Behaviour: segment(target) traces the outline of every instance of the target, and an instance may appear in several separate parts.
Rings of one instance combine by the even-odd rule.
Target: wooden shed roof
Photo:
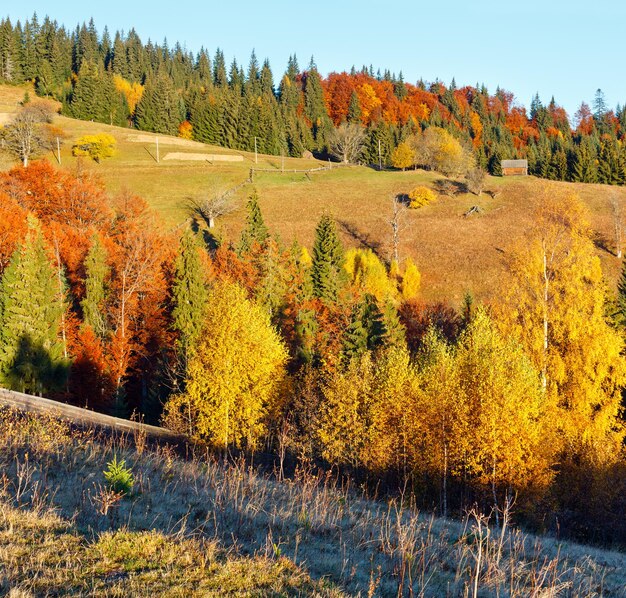
[[[525,159],[518,159],[516,160],[501,160],[501,168],[528,168],[528,161]]]

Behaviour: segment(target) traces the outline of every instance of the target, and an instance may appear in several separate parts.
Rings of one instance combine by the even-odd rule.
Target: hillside
[[[77,161],[71,154],[72,141],[84,134],[105,131],[110,133],[118,140],[118,155],[99,164],[83,162],[81,166],[99,174],[112,194],[128,190],[145,198],[162,216],[169,227],[177,226],[190,216],[190,202],[243,184],[249,177],[251,168],[275,170],[256,174],[254,184],[258,191],[262,210],[270,229],[287,244],[296,239],[310,248],[315,227],[321,214],[327,209],[337,219],[345,245],[369,245],[383,258],[389,258],[390,227],[388,222],[392,198],[420,184],[435,187],[443,177],[435,172],[417,171],[378,171],[362,166],[307,173],[288,172],[316,168],[326,164],[315,160],[259,155],[257,164],[254,155],[159,135],[160,163],[156,162],[156,135],[58,116],[56,122],[68,135],[60,153],[63,168],[75,169]],[[409,213],[401,239],[401,255],[414,257],[422,274],[422,297],[427,301],[444,300],[458,306],[467,290],[486,301],[493,297],[504,271],[503,258],[509,245],[521,237],[531,222],[539,184],[563,186],[580,195],[587,207],[605,273],[611,284],[615,283],[621,265],[614,255],[611,197],[626,200],[626,188],[594,184],[543,182],[531,177],[510,179],[489,176],[485,189],[497,192],[495,199],[485,192],[479,197],[462,191],[453,197],[441,195],[435,204]],[[244,204],[251,185],[243,185],[236,194],[239,210],[218,222],[220,237],[233,240],[237,238],[245,216]],[[170,153],[203,153],[242,157],[240,162],[204,162],[163,159]],[[7,115],[24,96],[24,88],[0,86],[0,111]],[[476,204],[482,212],[465,218],[463,214]],[[9,168],[14,162],[0,154],[0,167]],[[56,159],[50,154],[47,158],[56,164]]]
[[[397,595],[446,596],[625,596],[626,557],[622,554],[534,536],[526,536],[513,528],[486,528],[486,518],[470,513],[464,523],[422,515],[400,501],[376,502],[340,485],[336,479],[302,469],[292,479],[280,481],[258,474],[244,462],[200,457],[182,461],[168,446],[148,447],[143,436],[108,436],[90,429],[80,431],[55,418],[21,414],[5,408],[0,411],[0,462],[4,471],[0,497],[0,591],[15,597],[76,594],[99,596],[149,595],[334,596],[386,596]],[[135,479],[129,495],[112,498],[103,472],[114,457],[125,462]]]

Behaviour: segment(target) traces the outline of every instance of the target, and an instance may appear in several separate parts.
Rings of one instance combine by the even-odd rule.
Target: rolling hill
[[[245,199],[252,189],[247,181],[252,168],[257,169],[254,179],[264,217],[271,230],[289,245],[294,239],[310,247],[319,216],[327,210],[337,219],[345,244],[369,246],[386,260],[390,254],[390,226],[388,222],[393,198],[423,184],[434,188],[443,177],[436,172],[416,171],[377,171],[363,165],[310,172],[296,172],[329,165],[314,159],[284,158],[251,154],[169,137],[57,116],[54,123],[67,134],[61,152],[61,167],[74,169],[78,160],[71,155],[72,142],[82,135],[100,132],[111,133],[117,139],[118,155],[99,164],[83,162],[81,167],[97,173],[112,194],[127,190],[143,197],[162,217],[168,227],[177,227],[190,216],[190,204],[210,194],[238,187],[234,196],[240,209],[218,221],[219,235],[225,239],[236,239],[245,217]],[[626,188],[603,185],[538,181],[535,177],[514,178],[488,177],[486,189],[490,192],[477,196],[462,191],[453,196],[440,195],[437,202],[408,214],[401,237],[400,257],[412,256],[422,273],[422,298],[427,301],[445,300],[459,306],[467,290],[483,301],[491,300],[503,278],[505,255],[510,245],[520,238],[531,224],[533,211],[537,204],[538,186],[545,185],[577,193],[586,205],[605,274],[611,285],[615,284],[621,262],[615,257],[614,232],[611,198],[626,202]],[[0,86],[0,118],[7,119],[24,95],[25,87]],[[175,155],[207,154],[207,161],[177,159]],[[0,158],[0,168],[10,168],[15,162],[5,155]],[[212,159],[215,154],[239,160],[233,162]],[[474,205],[481,209],[470,216],[464,216]],[[46,157],[54,163],[59,161],[51,154]],[[160,159],[157,163],[157,136]]]

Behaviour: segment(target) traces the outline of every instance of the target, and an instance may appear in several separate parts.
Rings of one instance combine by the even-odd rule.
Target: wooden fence
[[[81,426],[95,426],[125,433],[133,433],[140,432],[153,439],[177,444],[184,442],[184,438],[167,429],[114,417],[52,400],[0,388],[0,404],[15,408],[19,410],[52,416],[67,420],[74,424]]]
[[[282,166],[278,168],[263,169],[259,168],[250,168],[249,182],[253,182],[255,173],[265,173],[296,174],[298,173],[307,174],[324,171],[327,171],[339,168],[354,167],[354,164],[338,163],[333,163],[329,161],[328,165],[307,169],[302,169],[286,168]]]

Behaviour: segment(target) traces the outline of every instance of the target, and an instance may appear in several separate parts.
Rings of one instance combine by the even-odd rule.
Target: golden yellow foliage
[[[606,291],[599,260],[595,254],[582,204],[574,194],[556,194],[553,188],[544,186],[537,190],[541,200],[529,238],[510,251],[509,267],[512,277],[504,291],[500,311],[503,332],[518,338],[541,375],[545,392],[559,402],[559,416],[554,423],[558,427],[566,456],[587,454],[595,460],[607,461],[616,454],[624,434],[620,418],[621,388],[626,380],[622,338],[606,321],[604,311]]]
[[[447,130],[437,127],[429,127],[420,135],[411,139],[417,163],[441,172],[449,176],[457,176],[463,174],[473,167],[475,163],[472,152],[464,148],[457,139],[452,136]]]
[[[89,157],[98,163],[103,159],[115,155],[117,142],[112,135],[105,133],[100,133],[93,135],[85,135],[76,140],[72,148],[72,153],[74,156]]]
[[[554,405],[542,390],[538,373],[520,345],[513,339],[503,337],[483,308],[478,308],[460,340],[457,355],[460,396],[467,406],[471,460],[468,464],[481,482],[490,484],[495,494],[497,488],[502,487],[523,490],[529,487],[544,488],[550,480],[555,448],[553,429]]]
[[[189,362],[185,394],[173,397],[166,406],[166,422],[172,427],[188,434],[195,439],[208,441],[217,447],[224,448],[229,446],[254,448],[265,432],[267,415],[276,409],[285,375],[285,365],[288,355],[283,342],[270,324],[267,312],[247,299],[245,291],[237,285],[217,282],[209,296],[203,336]]]
[[[410,202],[410,207],[416,209],[425,206],[437,200],[437,196],[432,190],[425,186],[416,186],[408,195]]]
[[[393,259],[391,262],[389,269],[389,278],[393,280],[398,281],[401,279],[401,273],[399,264],[397,260]]]
[[[312,263],[312,259],[310,254],[306,247],[302,246],[298,260],[299,263],[306,268],[307,268],[311,267]]]
[[[400,143],[393,151],[391,155],[391,162],[394,167],[404,170],[415,163],[415,156],[414,152],[407,143]]]
[[[362,293],[368,293],[374,296],[379,302],[395,296],[396,292],[395,284],[388,276],[385,266],[371,249],[359,249],[353,248],[348,250],[345,254],[343,267],[346,272],[353,287]]]
[[[134,115],[136,107],[139,102],[140,101],[144,91],[144,86],[136,82],[132,83],[126,80],[119,74],[115,74],[113,78],[116,90],[124,95],[128,106],[129,112],[131,117]]]
[[[421,281],[421,275],[417,267],[411,258],[407,258],[405,262],[401,285],[401,295],[403,300],[406,301],[416,298],[419,292]]]
[[[364,448],[362,457],[366,466],[374,470],[383,471],[392,467],[397,471],[417,470],[420,466],[419,459],[415,458],[418,439],[421,435],[420,420],[417,381],[414,371],[410,364],[410,358],[406,348],[391,347],[378,355],[372,397],[369,406],[368,418],[371,423],[367,432],[368,441]]]
[[[453,350],[432,327],[425,336],[420,357],[419,388],[413,408],[419,413],[419,426],[410,445],[411,449],[410,459],[415,468],[441,480],[442,509],[445,516],[447,510],[447,499],[448,481],[453,476],[461,474],[466,463],[470,445],[470,425],[467,401],[462,393],[456,359]]]
[[[335,370],[323,387],[323,401],[317,433],[322,447],[322,456],[332,463],[357,466],[363,462],[364,452],[367,446],[369,413],[373,397],[374,367],[370,355],[367,351],[361,357],[351,360],[346,371]]]
[[[377,96],[373,87],[369,83],[365,83],[356,87],[356,91],[361,109],[361,119],[364,124],[369,123],[373,114],[382,104],[382,100]]]

